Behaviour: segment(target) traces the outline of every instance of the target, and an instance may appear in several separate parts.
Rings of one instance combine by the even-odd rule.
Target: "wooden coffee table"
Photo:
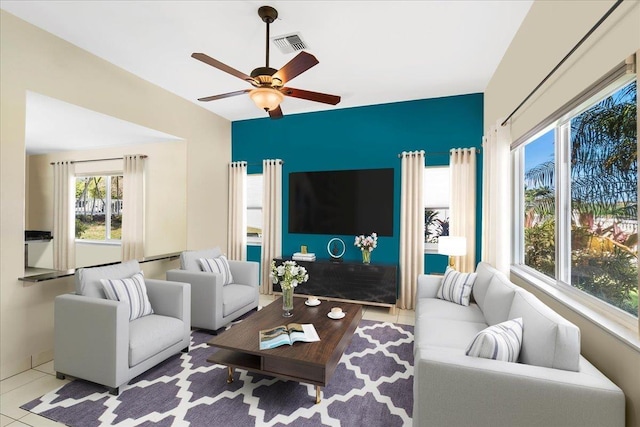
[[[220,349],[206,359],[209,362],[228,366],[228,376],[227,383],[233,382],[234,367],[271,376],[316,385],[316,403],[320,403],[321,397],[320,387],[326,386],[362,317],[362,307],[357,304],[324,301],[316,307],[305,306],[305,298],[294,298],[293,316],[288,318],[282,317],[282,297],[260,310],[230,329],[211,339],[207,344]],[[259,350],[259,331],[292,322],[304,324],[309,323],[313,324],[319,335],[321,341],[311,343],[297,342],[290,346],[286,345],[267,350]],[[329,319],[327,314],[332,307],[341,307],[346,314],[344,318],[337,320]]]

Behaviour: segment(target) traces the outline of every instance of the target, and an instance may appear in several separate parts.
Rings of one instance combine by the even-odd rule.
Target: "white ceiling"
[[[189,57],[194,52],[202,52],[248,75],[252,69],[265,65],[265,25],[257,15],[257,9],[266,3],[279,11],[279,19],[271,25],[271,36],[300,32],[319,64],[293,80],[288,86],[342,96],[341,104],[333,106],[287,97],[281,106],[285,115],[299,113],[462,94],[483,92],[531,5],[533,0],[457,1],[193,1],[1,1],[1,8],[106,60],[232,121],[267,116],[245,95],[204,103],[197,102],[197,98],[249,88],[249,84]],[[282,53],[272,44],[270,66],[278,69],[296,55]]]
[[[27,92],[25,141],[26,139],[26,154],[40,154],[61,151],[71,151],[149,143],[177,141],[183,139],[171,135],[96,112],[71,104],[33,92]]]

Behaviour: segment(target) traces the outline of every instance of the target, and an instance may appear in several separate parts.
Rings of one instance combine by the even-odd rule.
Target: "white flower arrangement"
[[[354,246],[358,247],[362,251],[367,251],[372,252],[377,246],[377,234],[375,232],[368,236],[361,235],[355,237]]]
[[[298,284],[306,282],[308,280],[309,276],[305,267],[297,265],[296,261],[285,261],[281,264],[276,266],[275,261],[271,261],[271,271],[270,276],[273,284],[280,284],[281,288],[284,289],[294,288],[298,286]]]

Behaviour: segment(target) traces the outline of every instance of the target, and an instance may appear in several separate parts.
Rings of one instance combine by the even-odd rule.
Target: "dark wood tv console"
[[[359,303],[365,305],[369,305],[389,307],[391,313],[395,313],[398,285],[397,266],[388,264],[364,264],[357,262],[335,262],[327,260],[317,260],[312,262],[304,261],[295,261],[300,265],[305,267],[309,274],[309,280],[296,288],[294,295],[314,295],[324,299]],[[275,263],[279,264],[292,258],[275,258]],[[274,292],[281,293],[280,284],[273,284]]]

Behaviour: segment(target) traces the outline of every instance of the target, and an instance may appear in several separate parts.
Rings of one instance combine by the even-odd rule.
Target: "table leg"
[[[233,378],[234,368],[230,366],[228,368],[228,373],[227,384],[231,384],[233,382]]]
[[[320,386],[316,386],[316,398],[315,403],[318,404],[321,402],[321,393]]]

